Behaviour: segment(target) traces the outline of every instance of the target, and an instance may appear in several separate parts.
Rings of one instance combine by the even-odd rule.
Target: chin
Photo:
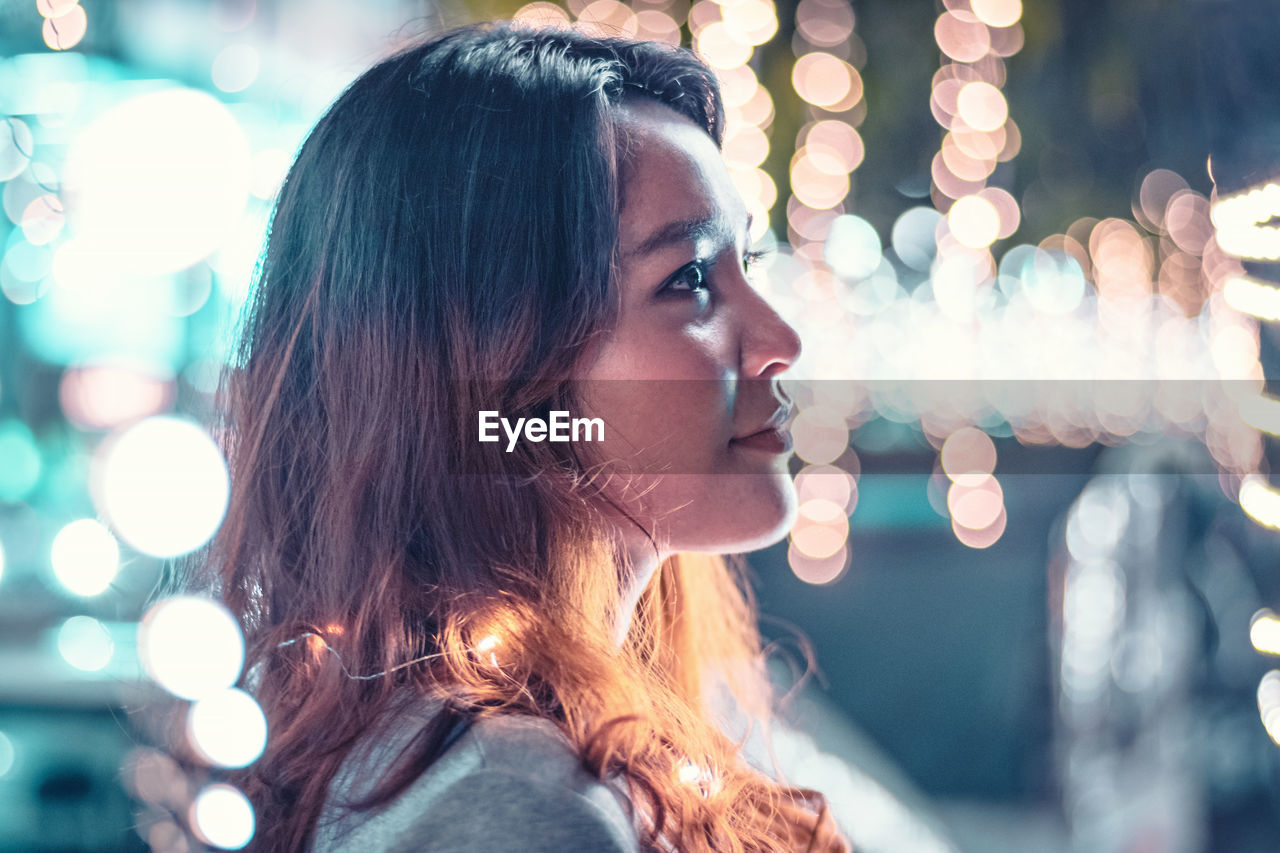
[[[795,523],[798,512],[798,500],[790,477],[785,471],[766,475],[739,475],[738,488],[725,489],[722,493],[709,496],[705,505],[707,509],[695,518],[688,518],[691,537],[702,540],[697,547],[680,549],[720,553],[745,553],[767,547],[784,539]]]
[[[764,523],[744,535],[731,547],[725,548],[726,553],[733,553],[755,551],[775,544],[785,538],[794,525],[797,513],[793,503],[792,510],[784,515],[774,520],[772,524]]]

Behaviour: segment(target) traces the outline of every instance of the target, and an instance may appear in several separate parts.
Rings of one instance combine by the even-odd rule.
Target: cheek
[[[778,525],[787,524],[794,513],[794,495],[783,459],[776,465],[729,448],[733,433],[736,356],[724,331],[710,323],[701,327],[678,325],[666,314],[656,314],[663,322],[624,325],[602,350],[577,385],[589,415],[605,421],[605,440],[584,449],[588,458],[605,464],[607,494],[662,538],[683,549],[734,551],[741,546],[762,547],[761,535],[776,542]]]
[[[581,388],[592,417],[601,417],[605,424],[604,441],[592,446],[593,457],[625,473],[709,474],[723,466],[728,442],[732,435],[732,408],[726,383],[706,380],[642,379],[593,379]]]
[[[723,357],[723,335],[717,330],[673,326],[674,319],[656,311],[654,323],[625,322],[578,381],[579,392],[592,417],[601,417],[605,423],[605,440],[590,449],[598,460],[617,464],[627,472],[707,473],[714,470],[733,432],[733,387]]]
[[[671,303],[625,309],[622,321],[594,356],[583,378],[589,379],[672,380],[717,380],[736,365],[736,345],[724,320],[719,317],[708,317],[706,322],[697,322],[691,306]]]

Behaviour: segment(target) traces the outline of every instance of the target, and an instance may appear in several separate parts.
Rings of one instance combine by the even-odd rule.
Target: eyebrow
[[[631,260],[648,255],[668,247],[722,234],[728,231],[722,217],[700,217],[677,220],[662,225],[635,247],[623,254],[623,261]],[[746,217],[746,230],[749,235],[754,216],[749,211]]]

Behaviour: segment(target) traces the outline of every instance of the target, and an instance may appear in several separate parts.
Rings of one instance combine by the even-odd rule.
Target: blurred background
[[[807,636],[821,669],[795,693],[781,747],[795,780],[824,790],[853,840],[869,851],[1271,851],[1280,846],[1280,620],[1280,482],[1270,473],[1280,453],[1280,290],[1280,6],[1240,0],[655,0],[517,4],[495,0],[0,0],[0,851],[235,850],[253,837],[253,811],[215,772],[254,761],[267,735],[257,703],[237,689],[243,642],[235,622],[208,601],[175,598],[145,609],[168,561],[201,546],[219,525],[229,493],[225,465],[207,431],[211,392],[249,288],[275,190],[310,125],[353,76],[406,41],[466,21],[510,16],[692,46],[720,75],[729,117],[724,154],[755,219],[754,241],[775,250],[758,284],[807,342],[794,385],[800,518],[787,541],[749,557],[780,686],[792,685]],[[133,712],[155,685],[190,705],[185,735],[211,772],[193,779],[143,738]]]

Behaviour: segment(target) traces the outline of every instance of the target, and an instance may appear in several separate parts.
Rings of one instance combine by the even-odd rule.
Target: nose
[[[796,330],[780,316],[766,300],[752,288],[746,288],[747,304],[743,313],[739,362],[743,377],[750,379],[768,379],[787,370],[798,358],[802,350],[801,340]]]

